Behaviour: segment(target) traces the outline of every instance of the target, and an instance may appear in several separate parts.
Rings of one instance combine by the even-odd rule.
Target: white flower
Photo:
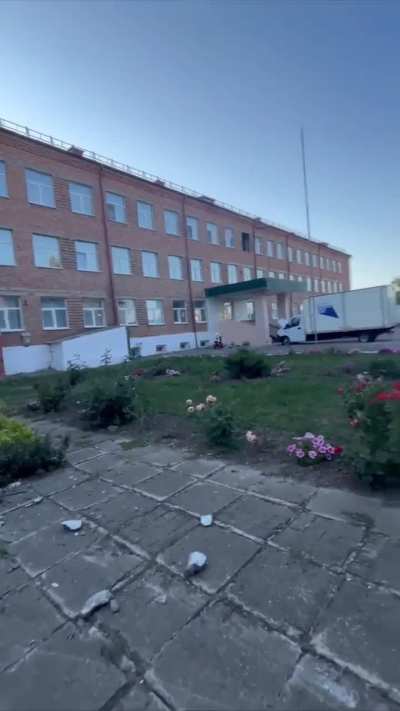
[[[207,396],[206,401],[207,404],[214,404],[217,400],[217,398],[211,394]]]
[[[188,407],[193,405],[193,401],[191,399],[187,399],[186,402],[186,406],[188,406]]]
[[[256,442],[257,440],[257,436],[254,432],[250,431],[247,431],[245,436],[247,441],[252,444]]]
[[[192,414],[195,410],[196,409],[192,406],[190,406],[187,408],[187,412],[190,414]]]
[[[203,403],[201,403],[196,406],[196,411],[200,411],[199,412],[205,409],[205,404]]]

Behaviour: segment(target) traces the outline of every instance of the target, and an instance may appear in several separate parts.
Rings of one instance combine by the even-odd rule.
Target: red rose
[[[342,454],[343,450],[343,447],[339,446],[335,446],[334,450],[334,454],[337,455],[338,455]]]

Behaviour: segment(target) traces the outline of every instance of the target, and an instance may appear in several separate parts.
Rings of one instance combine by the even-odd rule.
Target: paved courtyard
[[[164,711],[168,709],[313,711],[319,709],[400,710],[400,506],[390,497],[360,495],[339,490],[318,489],[298,481],[281,480],[267,467],[261,471],[210,458],[194,459],[192,453],[169,446],[130,448],[115,435],[88,435],[71,429],[72,441],[65,469],[2,491],[0,506],[0,711]],[[104,589],[111,591],[114,602],[83,618],[80,610],[90,595]],[[189,552],[198,550],[208,555],[208,568],[188,580],[183,576]],[[75,533],[64,529],[63,520],[81,518],[83,527]],[[210,528],[200,525],[199,516],[212,513],[215,520]],[[41,422],[39,430],[51,429],[49,423]]]

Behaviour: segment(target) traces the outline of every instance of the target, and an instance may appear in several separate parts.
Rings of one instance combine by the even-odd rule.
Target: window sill
[[[120,324],[122,323],[118,324],[122,327],[125,326],[125,327],[129,327],[138,326],[138,323],[136,322],[134,323],[130,323]]]
[[[42,330],[47,331],[54,331],[69,330],[70,328],[69,326],[63,327],[46,327],[42,326]]]
[[[77,271],[81,273],[100,273],[101,270],[80,269],[76,268],[76,272]]]
[[[58,266],[52,266],[38,265],[34,264],[35,268],[43,269],[60,270],[64,268],[62,266],[56,267]]]
[[[143,275],[144,279],[145,278],[157,279],[161,277],[158,275]]]
[[[15,264],[1,264],[0,262],[0,267],[15,267],[18,266],[14,263]]]
[[[157,326],[164,326],[166,325],[165,320],[164,322],[156,323],[148,323],[147,325],[152,327]]]
[[[174,325],[188,325],[189,323],[188,321],[180,322],[182,321],[176,322],[178,321],[173,321]]]
[[[132,272],[126,273],[117,272],[113,272],[113,275],[118,276],[132,276]]]
[[[10,196],[8,195],[0,195],[0,198],[9,199]]]
[[[84,325],[84,328],[90,330],[90,329],[94,329],[105,328],[106,326],[106,324],[101,324],[103,325],[96,325],[90,326]]]
[[[95,214],[93,213],[86,213],[74,210],[71,207],[71,212],[74,214],[80,215],[86,217],[90,217],[94,218],[95,216]]]
[[[21,329],[3,329],[1,330],[1,334],[14,333],[22,333],[26,330],[23,328],[19,328]]]
[[[28,200],[28,204],[31,206],[36,207],[44,207],[50,209],[56,209],[56,205],[47,205],[39,203],[32,202]]]
[[[178,238],[182,236],[179,234],[165,232],[165,235],[168,237],[176,237]]]

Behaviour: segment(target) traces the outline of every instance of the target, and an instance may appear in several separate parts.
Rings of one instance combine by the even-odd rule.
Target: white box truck
[[[301,315],[292,317],[288,322],[282,323],[277,335],[281,344],[300,343],[332,339],[357,337],[360,342],[370,342],[375,340],[378,335],[389,332],[400,323],[400,294],[392,286],[387,285],[329,294],[322,294],[308,299],[304,302]]]

